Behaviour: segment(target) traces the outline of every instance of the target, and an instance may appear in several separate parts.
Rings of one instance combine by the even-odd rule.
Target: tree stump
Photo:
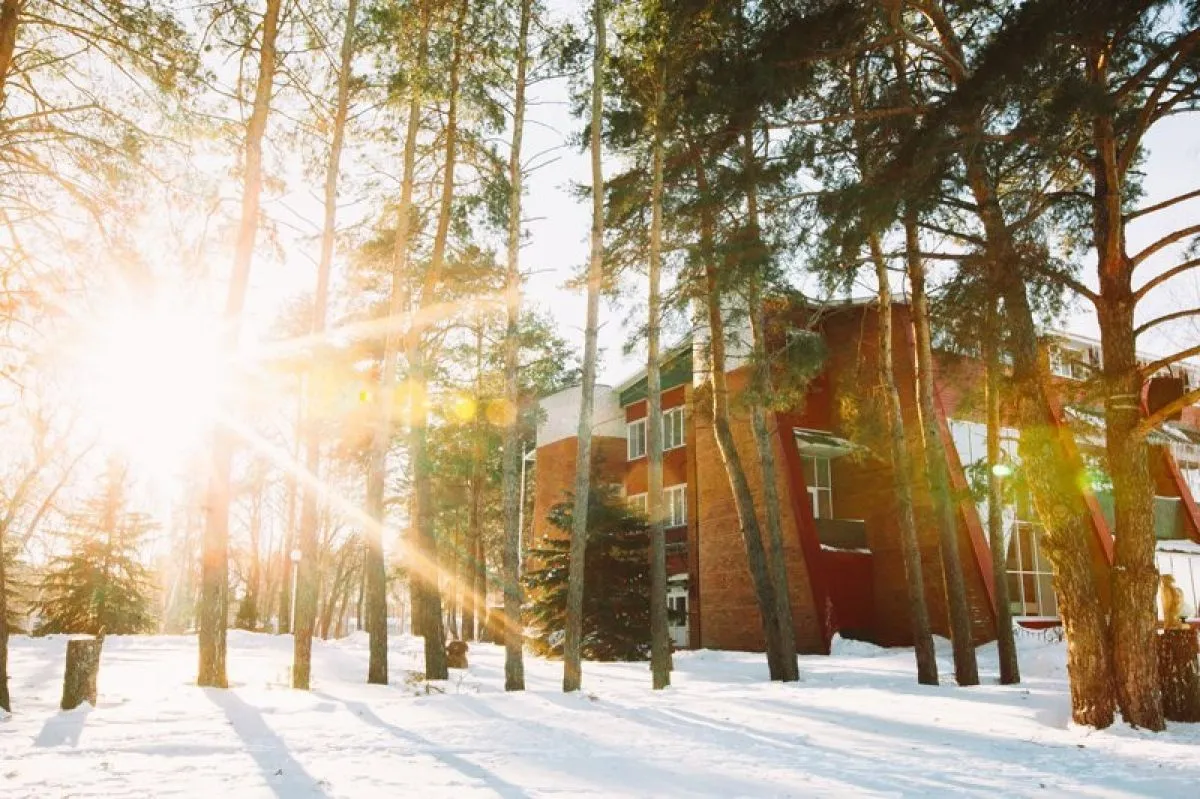
[[[97,699],[97,679],[103,638],[73,638],[67,642],[66,661],[61,706],[62,710],[72,710],[85,701],[95,706]]]
[[[468,664],[466,654],[468,650],[468,644],[464,641],[456,640],[450,642],[447,646],[447,664],[448,668],[463,669],[468,669]]]
[[[1158,638],[1159,676],[1163,699],[1164,713],[1167,720],[1179,722],[1200,722],[1200,644],[1195,630],[1188,625],[1182,628],[1162,630]]]

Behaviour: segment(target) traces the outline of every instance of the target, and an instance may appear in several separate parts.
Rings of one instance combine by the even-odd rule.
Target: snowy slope
[[[1200,796],[1200,726],[1177,725],[1162,735],[1123,730],[1096,733],[1069,727],[1062,645],[1025,642],[1021,658],[1028,680],[1020,687],[932,688],[915,685],[911,652],[838,641],[834,656],[802,658],[803,683],[769,684],[762,655],[711,652],[677,653],[674,688],[651,693],[645,664],[585,664],[585,694],[564,697],[558,690],[562,665],[527,658],[529,692],[506,695],[501,687],[503,650],[482,644],[471,649],[471,669],[426,695],[422,684],[405,680],[405,670],[420,668],[416,639],[393,642],[391,686],[365,686],[366,640],[316,643],[312,693],[286,689],[292,639],[232,632],[230,639],[230,691],[195,688],[196,643],[193,637],[110,637],[105,643],[98,708],[58,712],[65,639],[13,639],[11,668],[15,715],[0,722],[0,797],[115,796],[297,797],[802,796],[967,794],[978,795]],[[995,682],[994,649],[980,649],[986,681]],[[953,674],[943,654],[942,675]]]

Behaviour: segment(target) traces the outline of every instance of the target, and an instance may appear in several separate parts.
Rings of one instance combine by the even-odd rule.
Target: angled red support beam
[[[1161,452],[1168,474],[1176,487],[1186,515],[1190,523],[1192,532],[1191,537],[1193,541],[1200,542],[1200,507],[1197,506],[1197,502],[1175,459],[1169,449],[1164,447]],[[1148,400],[1149,381],[1147,381],[1141,396],[1142,411],[1144,415],[1149,415]]]
[[[988,610],[994,625],[996,619],[996,588],[991,566],[991,553],[989,543],[978,514],[978,509],[971,496],[964,469],[949,430],[947,417],[941,397],[941,388],[935,380],[935,407],[938,429],[946,456],[951,489],[959,499],[957,505],[968,530],[975,562],[988,597]]]
[[[837,620],[821,566],[822,554],[811,505],[807,500],[807,488],[805,484],[800,453],[793,433],[794,427],[786,414],[774,413],[774,420],[777,438],[782,449],[786,466],[787,483],[786,487],[787,497],[796,524],[799,541],[808,575],[819,632],[824,645],[824,654],[830,654],[832,636],[837,629]]]
[[[1088,510],[1095,536],[1108,565],[1112,565],[1114,561],[1114,547],[1112,533],[1091,488],[1085,485],[1080,485],[1081,492]],[[1048,406],[1047,411],[1050,423],[1058,430],[1060,441],[1071,464],[1081,471],[1083,466],[1083,460],[1072,432],[1065,421],[1061,404],[1051,392],[1046,392]]]
[[[1169,451],[1164,448],[1163,455],[1168,473],[1176,486],[1186,515],[1191,525],[1191,536],[1192,540],[1200,543],[1200,507],[1197,502],[1175,459]]]

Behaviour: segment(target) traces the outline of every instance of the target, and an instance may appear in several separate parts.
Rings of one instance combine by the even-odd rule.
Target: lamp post
[[[290,552],[290,557],[292,564],[291,587],[290,620],[289,628],[294,636],[295,634],[295,620],[296,596],[298,569],[302,557],[302,553],[299,549],[295,549]]]

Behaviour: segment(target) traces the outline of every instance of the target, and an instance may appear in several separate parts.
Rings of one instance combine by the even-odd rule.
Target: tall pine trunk
[[[965,581],[959,552],[956,514],[950,491],[947,457],[937,415],[929,308],[924,264],[919,252],[918,227],[915,212],[904,211],[907,268],[912,294],[912,322],[914,331],[917,405],[920,421],[926,470],[934,503],[935,525],[937,529],[954,658],[956,682],[961,686],[973,686],[979,683],[978,669],[973,642],[969,607],[966,595]]]
[[[894,374],[893,315],[892,297],[886,262],[878,237],[872,236],[870,242],[871,256],[875,266],[878,285],[879,342],[878,369],[885,413],[890,455],[899,514],[900,540],[908,593],[910,622],[913,636],[919,684],[937,685],[939,681],[937,664],[926,597],[914,506],[912,482],[913,468],[906,437],[900,395]]]
[[[606,53],[604,0],[593,0],[593,18],[595,41],[593,50],[590,136],[592,191],[592,220],[589,263],[587,275],[587,303],[583,368],[574,483],[573,518],[569,555],[567,604],[565,622],[563,691],[568,692],[581,688],[581,644],[583,620],[584,573],[591,474],[591,445],[597,360],[599,303],[603,262],[603,197],[604,189],[601,129],[603,119],[604,73]]]
[[[471,457],[469,471],[468,530],[466,550],[467,571],[464,580],[466,589],[463,602],[462,637],[466,640],[475,640],[476,610],[478,602],[475,581],[478,566],[476,560],[482,534],[481,513],[484,477],[483,426],[483,327],[482,320],[476,328],[475,405],[471,428]]]
[[[9,637],[7,596],[8,590],[7,585],[5,539],[5,529],[0,528],[0,711],[11,712],[11,700],[8,688],[8,645]]]
[[[722,293],[714,260],[715,223],[708,203],[709,185],[701,157],[697,151],[694,155],[698,190],[702,198],[700,212],[700,245],[704,276],[704,298],[710,335],[709,352],[712,422],[719,453],[732,491],[752,583],[759,609],[764,636],[769,673],[771,680],[782,680],[786,671],[775,590],[771,578],[750,484],[733,436],[729,407],[729,391],[726,378],[725,329],[721,308]]]
[[[420,31],[414,72],[409,84],[409,98],[404,143],[400,201],[397,211],[397,226],[392,257],[387,326],[375,400],[377,416],[367,467],[366,498],[367,512],[375,523],[366,541],[364,584],[364,623],[371,641],[377,641],[381,654],[379,662],[386,666],[387,614],[385,574],[381,574],[382,558],[382,535],[386,527],[385,495],[388,453],[391,447],[394,409],[401,399],[396,394],[398,359],[401,344],[400,327],[402,315],[409,311],[408,268],[416,165],[416,153],[422,101],[421,91],[428,55],[431,22],[428,8],[423,3],[420,10]],[[425,566],[417,557],[415,564],[410,563],[410,584],[415,584],[417,570]],[[386,681],[386,673],[379,675]]]
[[[656,77],[651,148],[651,219],[648,260],[647,407],[647,474],[648,486],[647,503],[650,545],[650,644],[652,687],[657,690],[670,686],[671,657],[667,610],[667,590],[663,461],[663,428],[660,357],[662,229],[663,167],[663,118],[665,85],[665,70],[661,63],[656,70]]]
[[[523,656],[524,630],[521,618],[520,553],[521,529],[520,489],[522,448],[520,441],[519,326],[521,307],[520,244],[522,225],[522,145],[525,122],[529,31],[532,13],[532,0],[521,0],[517,48],[517,71],[514,90],[513,129],[508,168],[509,190],[506,290],[506,323],[504,349],[504,375],[505,397],[509,413],[504,435],[502,486],[504,536],[502,561],[504,596],[505,689],[509,691],[524,690],[524,671]],[[487,606],[482,536],[475,541],[477,557],[475,588],[481,603]]]
[[[277,563],[281,574],[281,581],[276,628],[277,634],[288,634],[292,632],[291,608],[293,599],[291,577],[292,573],[291,552],[297,547],[298,537],[296,508],[299,485],[296,476],[289,472],[284,475],[287,485],[286,516],[284,536]],[[304,421],[305,405],[302,396],[307,390],[302,379],[299,387],[293,428],[295,439],[292,456],[294,461],[299,462],[304,435]]]
[[[319,342],[326,326],[330,275],[335,242],[338,184],[348,109],[354,44],[354,30],[358,0],[350,0],[347,10],[341,47],[335,113],[324,186],[324,213],[320,256],[310,327],[313,339]],[[310,684],[312,640],[317,619],[318,579],[318,562],[319,489],[313,485],[306,485],[302,496],[298,540],[301,559],[298,565],[296,593],[296,628],[293,632],[293,688],[308,690]],[[312,478],[318,478],[320,470],[320,430],[312,414],[320,388],[310,372],[306,385],[308,392],[308,416],[304,428],[305,469]],[[386,643],[381,646],[382,665],[376,661],[380,655],[372,639],[368,681],[387,684]],[[378,530],[367,530],[368,539],[378,536]]]
[[[1114,566],[1112,577],[1111,641],[1118,703],[1126,723],[1157,731],[1165,728],[1158,668],[1156,595],[1159,583],[1154,526],[1154,483],[1150,472],[1148,444],[1138,430],[1142,416],[1142,376],[1136,353],[1135,298],[1132,285],[1133,265],[1126,253],[1123,174],[1119,164],[1117,135],[1112,111],[1103,110],[1093,118],[1091,136],[1096,156],[1092,160],[1093,184],[1093,235],[1098,258],[1099,295],[1096,304],[1102,350],[1108,463],[1113,486],[1114,516]],[[1099,88],[1107,88],[1108,49],[1091,56],[1088,78]]]
[[[232,432],[219,424],[213,435],[212,464],[203,537],[197,685],[226,688],[226,633],[228,618],[229,517],[231,472],[234,444]],[[230,356],[236,350],[257,233],[262,185],[262,146],[269,114],[276,67],[276,45],[282,0],[267,0],[263,19],[257,79],[252,110],[246,129],[241,212],[234,254],[233,268],[224,313],[223,348]]]
[[[1088,543],[1092,533],[1075,475],[1082,471],[1082,464],[1070,462],[1060,437],[1064,432],[1053,423],[1048,412],[1052,406],[1047,365],[1038,359],[1036,330],[1020,273],[1010,269],[1004,271],[1004,298],[1012,341],[1013,368],[1012,393],[1021,434],[1020,447],[1021,468],[1031,494],[1037,517],[1044,530],[1043,551],[1053,566],[1055,591],[1067,643],[1067,662],[1074,722],[1102,729],[1111,725],[1114,717],[1114,682],[1107,632],[1108,626]]]
[[[986,376],[985,404],[986,408],[986,441],[988,476],[988,531],[994,587],[996,631],[1001,685],[1020,683],[1020,675],[1008,586],[1007,557],[1003,524],[1003,494],[999,468],[1001,460],[1001,402],[1000,398],[1001,368],[998,345],[999,331],[995,297],[989,299],[985,320],[983,342]]]
[[[963,153],[967,179],[984,231],[993,292],[1004,301],[1013,362],[1011,390],[1016,423],[1021,429],[1019,450],[1021,465],[1039,523],[1043,529],[1043,551],[1053,566],[1055,591],[1066,637],[1073,721],[1102,729],[1113,722],[1114,698],[1112,663],[1108,646],[1108,627],[1088,543],[1092,534],[1086,506],[1074,476],[1083,470],[1066,449],[1054,414],[1055,400],[1051,392],[1047,365],[1039,359],[1036,327],[1026,291],[1019,253],[999,201],[995,180],[985,166],[976,140],[982,128],[979,120],[968,120],[963,129]],[[953,57],[949,67],[956,82],[965,79],[963,49],[940,3],[931,3],[927,6],[941,39]]]
[[[754,367],[754,395],[751,402],[752,427],[763,484],[763,503],[769,544],[768,555],[769,569],[774,590],[780,645],[780,680],[796,682],[799,678],[794,626],[783,541],[781,505],[777,484],[778,477],[771,434],[767,421],[766,405],[774,390],[766,339],[765,302],[763,295],[763,273],[767,265],[760,228],[757,184],[758,162],[754,149],[753,132],[747,131],[744,137],[744,155],[747,174],[747,210],[751,273],[748,277],[747,304],[752,337],[752,352]]]
[[[912,291],[911,312],[915,343],[916,391],[926,472],[933,498],[935,526],[937,530],[957,683],[966,686],[979,684],[978,671],[971,631],[970,615],[961,563],[958,553],[957,519],[950,493],[947,458],[936,414],[930,323],[925,283],[924,263],[920,253],[918,212],[907,204],[901,213],[905,234],[906,264]],[[902,106],[915,106],[909,82],[909,62],[905,44],[898,42],[892,48],[892,59],[896,70],[898,93]],[[902,29],[903,5],[895,4],[893,26]]]
[[[998,296],[1003,299],[1013,362],[1010,390],[1017,424],[1021,431],[1019,450],[1021,466],[1043,534],[1043,552],[1053,566],[1055,592],[1066,638],[1073,720],[1078,724],[1103,728],[1111,725],[1114,717],[1114,683],[1106,617],[1088,542],[1092,535],[1088,512],[1075,476],[1082,471],[1082,463],[1073,463],[1061,440],[1064,433],[1053,419],[1054,402],[1047,365],[1039,359],[1036,326],[1027,295],[1018,252],[1000,206],[991,177],[972,153],[965,156],[968,181],[985,231],[987,251]]]
[[[424,638],[425,673],[427,679],[446,679],[448,675],[446,658],[438,550],[435,531],[432,489],[432,466],[428,450],[428,411],[426,400],[428,382],[425,347],[421,327],[412,325],[406,338],[406,356],[411,387],[408,451],[416,507],[414,530],[421,566],[417,571],[413,604],[415,613],[421,620],[421,634]],[[444,132],[444,160],[439,211],[428,272],[423,281],[419,303],[422,309],[434,304],[443,269],[452,213],[458,140],[457,113],[464,42],[462,35],[470,5],[464,0],[458,4],[454,26],[446,124]]]

